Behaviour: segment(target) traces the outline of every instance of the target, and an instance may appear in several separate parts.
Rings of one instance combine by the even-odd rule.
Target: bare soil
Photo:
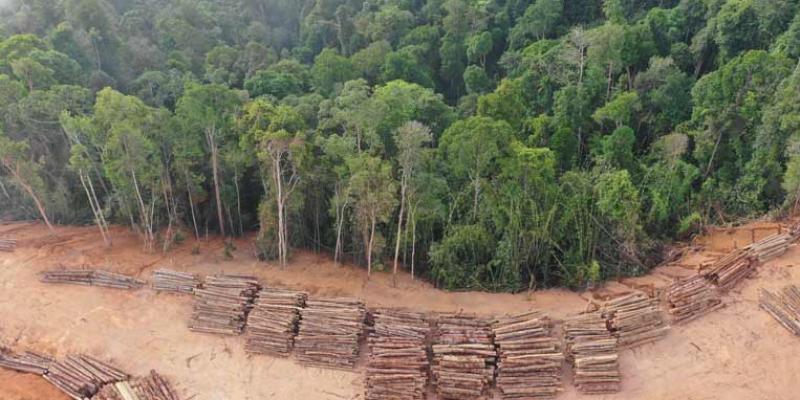
[[[735,229],[717,230],[695,240],[677,261],[655,269],[649,276],[609,283],[593,292],[577,293],[564,290],[546,290],[520,294],[497,294],[474,292],[448,293],[401,273],[395,288],[390,273],[376,273],[368,280],[364,270],[351,266],[335,266],[328,256],[299,252],[286,269],[256,261],[250,239],[237,240],[233,260],[224,259],[222,241],[216,237],[196,244],[192,239],[166,252],[145,253],[135,235],[121,226],[113,229],[114,248],[107,249],[93,227],[58,227],[54,237],[40,224],[22,223],[0,225],[0,236],[20,239],[16,252],[0,254],[0,345],[17,350],[38,350],[59,356],[80,351],[111,360],[132,374],[144,374],[153,368],[173,381],[185,399],[206,400],[294,399],[311,400],[363,399],[363,366],[351,372],[305,367],[292,360],[245,354],[243,338],[192,333],[187,327],[192,297],[159,293],[147,289],[130,291],[39,283],[38,273],[60,266],[101,268],[149,279],[152,270],[162,267],[201,274],[224,273],[257,275],[268,285],[306,290],[313,295],[359,297],[370,306],[400,306],[427,311],[468,311],[490,316],[541,308],[557,318],[586,309],[588,299],[618,294],[637,287],[662,288],[677,277],[689,275],[731,249],[775,232],[779,225],[760,222]],[[617,395],[583,396],[574,391],[568,376],[561,400],[584,399],[710,400],[714,399],[795,400],[800,383],[800,341],[757,307],[758,288],[775,288],[788,283],[800,283],[800,247],[792,246],[787,254],[760,267],[758,274],[726,297],[727,308],[684,326],[675,326],[665,340],[622,353],[623,391]],[[0,370],[0,400],[69,400],[39,377]]]

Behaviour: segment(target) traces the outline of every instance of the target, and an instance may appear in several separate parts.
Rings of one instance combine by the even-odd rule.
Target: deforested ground
[[[353,372],[306,367],[293,360],[246,354],[244,337],[222,337],[191,332],[187,325],[191,312],[191,296],[159,293],[147,289],[128,291],[90,287],[44,284],[39,281],[40,272],[60,266],[101,268],[148,280],[154,270],[162,267],[204,275],[217,273],[257,275],[266,285],[304,290],[312,295],[357,297],[370,306],[402,306],[418,311],[468,311],[491,317],[538,308],[558,319],[584,310],[588,299],[629,290],[639,283],[664,288],[674,277],[692,275],[691,268],[714,260],[736,246],[748,245],[753,227],[766,228],[755,233],[762,238],[777,224],[757,223],[731,230],[719,230],[698,239],[682,257],[670,265],[660,267],[645,277],[610,283],[592,292],[577,293],[564,290],[548,290],[513,295],[470,292],[447,293],[404,273],[393,288],[391,274],[375,273],[368,281],[362,268],[334,265],[326,254],[295,253],[286,269],[256,261],[251,240],[237,241],[233,259],[224,258],[222,240],[213,238],[199,243],[199,254],[193,254],[191,240],[165,253],[144,253],[136,236],[123,228],[113,228],[114,248],[107,250],[93,227],[58,227],[56,237],[49,236],[46,228],[35,223],[0,224],[0,235],[19,239],[17,251],[0,254],[0,345],[13,349],[43,351],[59,356],[80,351],[111,360],[130,373],[141,375],[155,369],[174,382],[183,398],[201,400],[294,399],[363,399],[363,357]],[[577,393],[566,375],[564,392],[558,399],[746,399],[794,400],[800,376],[797,359],[800,342],[758,307],[758,288],[774,289],[789,283],[800,284],[800,246],[791,246],[786,254],[759,267],[756,274],[725,296],[726,307],[690,323],[673,327],[665,339],[621,354],[622,390],[619,394],[589,397]],[[42,399],[67,399],[39,377],[0,370],[0,398],[5,400]]]

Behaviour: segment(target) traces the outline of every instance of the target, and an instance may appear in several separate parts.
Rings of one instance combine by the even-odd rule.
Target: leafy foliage
[[[336,261],[351,260],[378,270],[388,258],[445,288],[514,291],[557,285],[584,287],[605,278],[641,273],[658,261],[658,241],[687,238],[706,223],[757,215],[775,208],[800,210],[800,68],[800,4],[790,0],[646,0],[417,0],[413,1],[295,0],[9,0],[0,11],[0,217],[44,219],[59,223],[96,223],[110,246],[108,223],[130,224],[150,250],[166,249],[174,239],[216,232],[230,236],[257,230],[260,255],[286,264],[295,247],[332,251]]]

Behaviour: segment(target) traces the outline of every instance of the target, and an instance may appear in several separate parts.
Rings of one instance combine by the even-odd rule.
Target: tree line
[[[772,211],[794,212],[800,197],[800,3],[795,0],[405,0],[13,0],[0,10],[0,218],[40,218],[48,225],[94,223],[107,246],[114,246],[109,224],[129,224],[149,251],[164,251],[177,242],[218,234],[230,237],[257,230],[258,256],[287,265],[295,248],[329,252],[337,262],[358,262],[369,271],[406,269],[444,288],[512,291],[551,286],[581,287],[603,279],[644,273],[662,258],[664,242],[689,237],[705,223],[728,222]]]

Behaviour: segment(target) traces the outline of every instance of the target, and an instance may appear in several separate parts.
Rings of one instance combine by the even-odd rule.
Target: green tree
[[[357,72],[354,68],[352,62],[348,59],[340,55],[333,49],[324,49],[315,59],[314,64],[311,70],[311,74],[314,87],[326,96],[330,95],[334,90],[336,85],[357,78]]]
[[[239,93],[220,85],[212,84],[208,85],[190,84],[178,102],[176,110],[176,116],[183,130],[194,134],[195,140],[204,141],[211,168],[211,174],[214,190],[219,230],[225,236],[225,227],[224,208],[221,191],[222,179],[222,149],[231,143],[235,143],[235,132],[233,120],[236,109],[240,106],[241,100]]]
[[[43,197],[43,193],[45,193],[44,183],[41,177],[42,170],[40,165],[29,158],[29,146],[24,142],[11,140],[0,130],[0,164],[10,176],[13,182],[21,188],[31,199],[34,203],[40,215],[50,231],[54,233],[54,229],[48,217],[45,203]]]
[[[497,121],[487,117],[472,117],[455,123],[444,132],[439,146],[456,185],[465,185],[464,188],[471,186],[472,198],[472,220],[478,219],[480,199],[485,182],[495,174],[501,159],[507,155],[509,143],[513,134],[510,126],[505,121]]]
[[[355,214],[363,240],[368,271],[371,275],[373,263],[373,255],[380,252],[383,242],[378,231],[378,225],[388,223],[397,204],[396,193],[396,183],[392,177],[391,164],[376,157],[362,154],[347,159],[348,167],[351,172],[349,183]]]
[[[562,16],[564,7],[563,0],[537,0],[528,7],[523,15],[509,33],[509,42],[512,48],[519,48],[523,47],[533,40],[542,40],[553,32]]]

